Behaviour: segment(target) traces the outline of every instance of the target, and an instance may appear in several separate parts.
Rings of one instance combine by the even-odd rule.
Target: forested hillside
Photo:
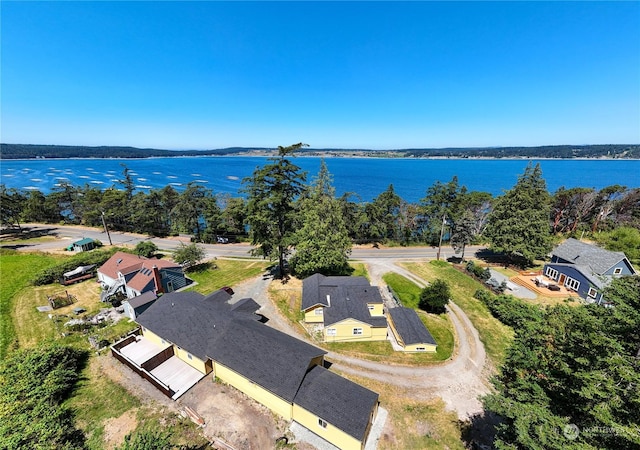
[[[300,149],[300,153],[311,155],[361,156],[412,157],[424,158],[428,157],[471,158],[619,158],[640,158],[640,145],[559,145],[556,146],[520,147],[456,148],[433,149],[429,148],[381,150],[332,148],[328,149],[316,149],[312,148]],[[74,146],[52,145],[10,144],[4,143],[0,145],[0,159],[70,158],[136,158],[188,156],[238,155],[256,153],[276,154],[277,149],[262,147],[235,147],[206,150],[174,150],[111,146]]]

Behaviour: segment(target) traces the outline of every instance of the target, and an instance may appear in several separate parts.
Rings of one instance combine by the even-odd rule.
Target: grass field
[[[500,366],[504,360],[508,348],[513,339],[513,330],[493,317],[487,307],[473,296],[477,289],[485,289],[483,285],[470,277],[460,272],[447,263],[439,261],[433,261],[425,263],[419,263],[409,262],[400,265],[425,280],[431,281],[439,278],[445,280],[450,286],[453,302],[462,308],[478,331],[480,338],[484,345],[488,356],[496,367]]]
[[[229,259],[217,260],[210,262],[218,267],[214,269],[205,267],[201,270],[190,272],[186,275],[199,284],[190,289],[206,295],[225,286],[233,286],[247,279],[252,278],[264,272],[270,263],[266,261],[258,260],[253,261]]]
[[[17,344],[16,331],[12,318],[17,295],[28,285],[31,278],[35,272],[54,265],[60,258],[41,253],[28,253],[24,254],[9,250],[0,250],[0,360],[4,358],[10,347]]]
[[[403,305],[408,308],[417,309],[419,304],[420,297],[422,289],[414,283],[403,276],[399,274],[390,272],[383,275],[383,279],[387,285],[391,287],[398,297]]]

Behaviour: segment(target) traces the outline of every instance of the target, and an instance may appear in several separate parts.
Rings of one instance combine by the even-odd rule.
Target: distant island
[[[364,149],[349,149],[329,148],[325,149],[303,148],[298,154],[306,156],[345,157],[429,158],[534,158],[567,159],[585,158],[600,159],[640,159],[640,145],[609,144],[611,145],[568,145],[525,147],[446,148],[425,148],[378,150]],[[60,159],[77,158],[138,158],[171,157],[222,156],[271,156],[277,153],[277,149],[264,147],[235,147],[207,150],[174,150],[111,146],[76,146],[54,145],[12,144],[1,143],[0,148],[0,159],[27,159],[50,158]]]

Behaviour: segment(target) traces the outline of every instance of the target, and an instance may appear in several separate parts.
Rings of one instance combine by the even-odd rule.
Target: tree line
[[[640,145],[607,144],[605,145],[559,145],[528,147],[443,148],[393,149],[385,150],[329,148],[325,149],[298,149],[308,154],[355,154],[360,156],[417,157],[482,158],[558,158],[566,159],[577,158],[640,158]],[[277,149],[261,147],[234,147],[204,150],[173,150],[116,146],[78,146],[56,145],[18,144],[1,143],[0,148],[0,159],[72,158],[139,158],[185,156],[205,156],[240,155],[255,151],[277,153]]]
[[[64,182],[47,194],[36,190],[22,191],[0,185],[1,221],[6,227],[28,222],[80,224],[95,227],[107,226],[111,230],[141,233],[159,237],[184,233],[192,234],[195,241],[208,243],[248,240],[255,244],[260,255],[279,261],[282,266],[289,251],[295,247],[297,260],[319,258],[319,250],[330,253],[334,249],[341,254],[354,243],[393,243],[402,245],[451,243],[463,259],[465,246],[487,241],[493,250],[507,255],[512,261],[524,266],[545,257],[552,248],[554,235],[591,236],[616,229],[631,230],[632,235],[640,229],[640,189],[616,185],[597,190],[589,188],[561,188],[551,195],[548,191],[539,165],[529,164],[512,189],[497,197],[486,192],[470,191],[454,177],[446,182],[438,181],[425,189],[425,195],[419,202],[411,203],[401,198],[391,185],[371,201],[363,203],[354,192],[336,196],[331,175],[323,161],[318,175],[308,182],[306,173],[294,163],[294,155],[305,146],[301,144],[279,148],[277,156],[269,157],[265,164],[244,180],[241,195],[218,194],[196,182],[190,182],[181,193],[171,186],[144,192],[136,189],[128,168],[123,163],[122,180],[105,190],[87,184],[79,187]],[[337,273],[345,263],[342,257],[329,263]],[[332,259],[328,253],[322,259]]]

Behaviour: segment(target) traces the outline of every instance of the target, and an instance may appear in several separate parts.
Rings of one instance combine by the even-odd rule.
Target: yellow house
[[[172,354],[203,374],[208,374],[236,388],[284,418],[298,422],[340,449],[363,449],[378,406],[378,394],[329,371],[323,367],[325,351],[265,325],[259,321],[260,317],[256,313],[259,306],[253,299],[243,299],[233,304],[229,303],[230,295],[223,291],[219,291],[205,297],[195,292],[176,292],[163,295],[137,318],[145,338],[165,348],[170,343],[173,348]]]
[[[323,335],[325,342],[377,341],[387,339],[387,321],[384,315],[384,303],[377,286],[371,286],[366,278],[360,277],[333,276],[329,277],[319,274],[315,274],[303,280],[303,294],[301,308],[307,323],[323,324]]]
[[[389,308],[388,314],[389,320],[389,325],[398,343],[405,352],[436,352],[437,348],[437,343],[413,309],[402,307]]]

